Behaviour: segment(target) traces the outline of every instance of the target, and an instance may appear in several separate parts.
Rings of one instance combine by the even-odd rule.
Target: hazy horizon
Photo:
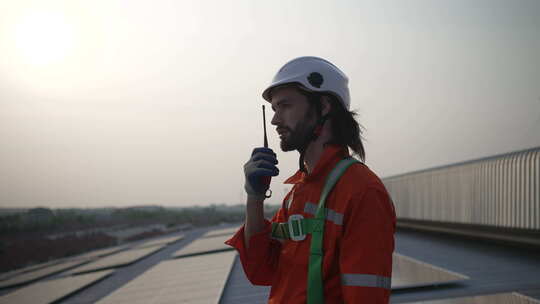
[[[255,2],[183,1],[32,1],[0,2],[0,207],[85,207],[149,205],[176,206],[244,203],[243,166],[255,146],[262,146],[261,93],[284,62],[299,56],[313,55],[329,59],[350,77],[351,108],[358,112],[358,120],[365,128],[366,164],[381,178],[387,176],[540,146],[540,1],[465,1],[294,1]],[[278,154],[280,176],[272,180],[273,197],[267,202],[278,205],[288,187],[281,183],[296,171],[298,153],[282,153],[274,128],[269,124],[272,112],[266,108],[270,147]]]

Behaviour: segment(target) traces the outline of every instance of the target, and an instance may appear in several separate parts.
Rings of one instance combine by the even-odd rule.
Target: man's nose
[[[271,123],[273,125],[278,125],[280,121],[279,116],[278,118],[277,112],[274,112],[274,114],[272,118]]]

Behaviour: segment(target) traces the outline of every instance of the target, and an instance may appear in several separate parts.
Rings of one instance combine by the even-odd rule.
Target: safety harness
[[[359,161],[352,157],[347,157],[339,162],[333,169],[327,177],[319,201],[317,210],[314,218],[305,218],[299,214],[290,215],[287,223],[272,223],[272,230],[271,234],[273,238],[288,240],[299,241],[304,240],[307,234],[312,234],[310,248],[310,252],[308,268],[307,299],[307,304],[324,304],[324,290],[322,274],[323,250],[323,241],[325,221],[325,217],[328,212],[324,205],[327,197],[337,182],[347,169],[351,165]]]

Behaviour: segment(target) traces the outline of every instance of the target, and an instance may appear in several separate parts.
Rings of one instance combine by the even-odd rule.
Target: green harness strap
[[[349,166],[358,161],[350,156],[340,161],[333,169],[327,177],[319,201],[317,210],[314,219],[306,218],[288,223],[272,223],[272,236],[277,238],[286,239],[290,239],[301,234],[307,234],[311,233],[312,235],[308,268],[307,299],[307,304],[324,304],[324,289],[322,275],[323,249],[323,240],[326,210],[325,203],[327,197],[341,176],[342,176]]]

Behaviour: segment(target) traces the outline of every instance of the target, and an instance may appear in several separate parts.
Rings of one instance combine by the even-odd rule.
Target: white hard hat
[[[269,87],[265,89],[262,95],[265,100],[271,101],[271,90],[276,87],[281,85],[293,83],[299,84],[306,90],[314,92],[327,92],[335,95],[348,111],[350,107],[350,96],[348,86],[348,77],[338,68],[327,60],[318,57],[306,56],[304,57],[299,57],[290,61],[283,66],[274,77]]]

